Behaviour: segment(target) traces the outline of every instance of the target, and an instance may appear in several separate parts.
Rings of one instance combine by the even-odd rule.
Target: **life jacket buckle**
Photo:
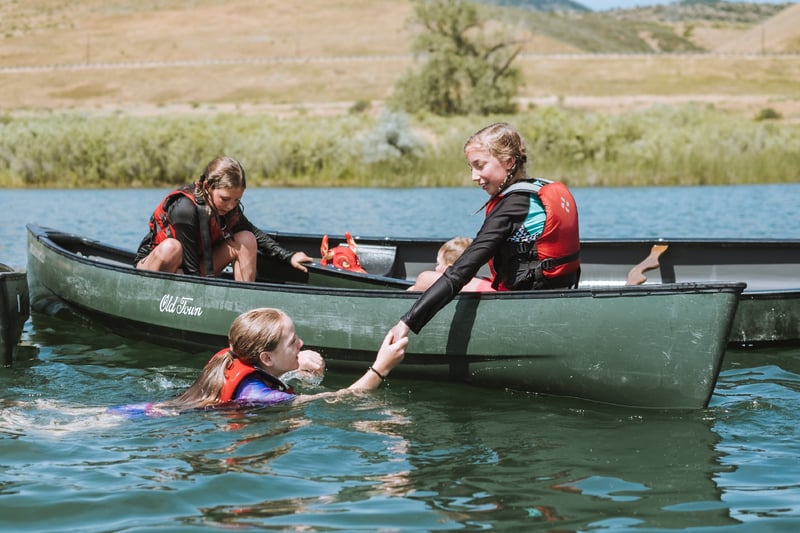
[[[535,242],[516,242],[515,245],[515,255],[522,256],[529,260],[536,260],[538,256],[536,251],[536,247]]]
[[[553,258],[548,258],[541,261],[540,264],[542,270],[550,270],[554,268],[560,264]]]

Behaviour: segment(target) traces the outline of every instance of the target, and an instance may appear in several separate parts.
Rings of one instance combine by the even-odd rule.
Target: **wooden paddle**
[[[626,285],[639,285],[644,283],[647,279],[643,272],[659,267],[659,257],[668,249],[668,245],[664,244],[657,244],[652,246],[650,254],[642,261],[631,269],[628,274]]]

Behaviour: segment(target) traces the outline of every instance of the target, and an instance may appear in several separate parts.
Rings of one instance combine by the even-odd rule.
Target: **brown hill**
[[[143,0],[83,0],[79,2],[58,2],[51,0],[26,0],[26,2],[0,2],[0,27],[3,37],[2,65],[38,65],[68,63],[138,61],[164,61],[274,56],[347,55],[408,53],[409,37],[404,25],[413,5],[406,0],[380,0],[368,2],[353,0],[290,2],[283,0],[197,0],[190,2],[171,0],[155,2]]]
[[[796,4],[782,11],[776,15],[721,44],[714,49],[716,52],[733,53],[800,53],[800,4]]]
[[[23,2],[0,1],[0,84],[3,88],[0,112],[48,109],[68,109],[158,113],[184,111],[248,110],[287,113],[341,113],[360,100],[374,103],[373,109],[391,93],[398,77],[411,66],[410,47],[413,35],[406,22],[414,7],[409,0],[307,0],[301,3],[272,0],[83,0],[75,3],[58,0],[27,0]],[[796,57],[768,56],[743,60],[734,56],[694,55],[574,55],[575,48],[550,37],[533,34],[518,62],[526,79],[519,96],[523,105],[561,104],[618,110],[658,102],[704,101],[757,110],[769,104],[785,113],[787,103],[797,102],[796,80],[800,78],[800,62]]]

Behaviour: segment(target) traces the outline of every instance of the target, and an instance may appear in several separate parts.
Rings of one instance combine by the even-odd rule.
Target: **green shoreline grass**
[[[165,187],[192,181],[210,159],[223,153],[239,159],[247,169],[249,186],[329,187],[391,187],[464,186],[471,183],[462,155],[463,140],[482,126],[502,119],[516,125],[528,140],[529,174],[563,181],[575,187],[614,186],[786,183],[800,182],[800,126],[777,118],[759,120],[721,111],[711,106],[659,106],[612,116],[555,107],[538,108],[508,116],[446,118],[385,113],[377,117],[356,113],[334,117],[304,117],[276,120],[238,114],[184,117],[89,116],[78,112],[30,116],[0,116],[0,188],[72,188]]]

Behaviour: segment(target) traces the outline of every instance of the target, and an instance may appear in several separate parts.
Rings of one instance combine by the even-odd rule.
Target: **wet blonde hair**
[[[203,408],[217,404],[225,379],[224,374],[235,358],[251,366],[258,366],[261,352],[276,350],[284,334],[284,329],[288,316],[283,311],[273,308],[257,308],[241,314],[234,320],[229,330],[229,349],[216,355],[205,366],[194,384],[176,399],[165,402],[160,406],[182,409]]]
[[[273,308],[258,308],[246,312],[238,316],[233,322],[229,331],[229,337],[230,349],[237,358],[246,363],[255,366],[258,362],[259,354],[265,351],[270,352],[275,350],[279,344],[284,334],[284,325],[288,317],[283,311]]]

